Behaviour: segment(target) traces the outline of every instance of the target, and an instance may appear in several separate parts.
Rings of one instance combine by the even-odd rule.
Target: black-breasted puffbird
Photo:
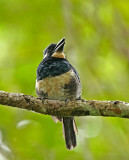
[[[41,98],[44,99],[57,100],[64,101],[68,102],[70,100],[74,100],[81,99],[81,85],[79,76],[77,72],[74,67],[70,64],[65,55],[63,51],[64,49],[65,42],[65,38],[63,38],[56,44],[50,44],[44,51],[44,57],[37,69],[36,90],[37,95]],[[77,145],[76,138],[76,134],[78,133],[74,118],[75,117],[56,117],[54,116],[52,117],[55,122],[59,121],[63,123],[63,129],[66,146],[69,150],[73,148]]]

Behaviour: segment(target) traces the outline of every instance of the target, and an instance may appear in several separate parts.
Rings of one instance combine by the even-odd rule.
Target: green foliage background
[[[82,96],[84,99],[111,100],[116,100],[129,101],[129,14],[129,1],[125,0],[65,0],[39,0],[35,1],[23,0],[1,0],[0,3],[0,90],[22,93],[36,96],[35,91],[36,69],[43,57],[42,52],[49,44],[58,42],[62,37],[66,38],[65,52],[69,60],[79,72],[82,84]],[[125,160],[129,159],[129,120],[116,118],[84,117],[76,118],[77,124],[79,129],[78,142],[78,146],[72,151],[66,150],[62,134],[62,127],[60,123],[55,124],[52,120],[50,116],[41,115],[35,113],[4,106],[0,106],[0,160],[67,160],[71,159],[78,160],[107,160],[111,159],[121,160]]]

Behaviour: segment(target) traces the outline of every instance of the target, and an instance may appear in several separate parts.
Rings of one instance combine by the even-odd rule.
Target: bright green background
[[[82,97],[87,100],[91,99],[104,100],[116,100],[129,101],[129,14],[129,1],[125,0],[56,0],[39,0],[35,1],[23,0],[0,0],[0,90],[22,93],[36,96],[35,91],[36,69],[43,57],[42,52],[48,44],[58,42],[62,37],[66,38],[65,52],[69,60],[79,72],[82,84]],[[75,150],[69,151],[66,149],[62,134],[62,127],[60,123],[55,124],[49,116],[42,115],[22,110],[4,106],[0,106],[0,160],[83,160],[125,160],[129,159],[129,120],[117,118],[83,117],[76,119],[79,131],[78,140],[78,145]]]

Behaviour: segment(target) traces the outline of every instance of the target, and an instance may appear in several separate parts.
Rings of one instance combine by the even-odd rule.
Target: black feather
[[[42,80],[44,78],[52,76],[52,77],[60,75],[67,72],[71,69],[71,66],[67,60],[62,58],[57,58],[51,57],[47,59],[43,59],[39,65],[37,69],[37,80]]]
[[[70,150],[76,146],[76,135],[74,129],[74,124],[73,126],[74,121],[73,123],[74,118],[72,117],[64,117],[63,120],[64,136],[65,138],[66,147]]]

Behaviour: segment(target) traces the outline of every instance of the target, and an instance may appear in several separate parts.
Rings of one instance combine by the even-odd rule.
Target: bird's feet
[[[70,102],[70,99],[69,99],[65,100],[66,107],[67,105],[68,107],[68,103]]]

